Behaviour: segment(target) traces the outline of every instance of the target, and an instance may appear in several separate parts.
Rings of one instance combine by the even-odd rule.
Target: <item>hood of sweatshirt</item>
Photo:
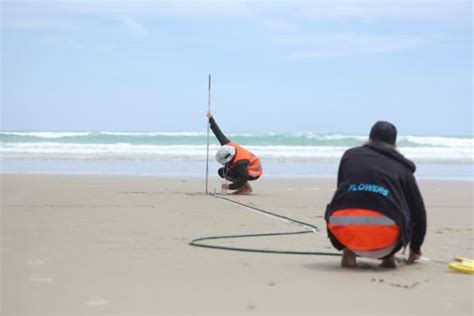
[[[368,144],[364,145],[364,146],[381,154],[399,162],[407,168],[413,173],[414,173],[416,169],[416,165],[410,160],[406,158],[398,151],[393,147],[380,143],[370,143],[372,144]]]

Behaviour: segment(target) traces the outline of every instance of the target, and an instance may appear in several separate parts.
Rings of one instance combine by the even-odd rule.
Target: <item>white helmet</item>
[[[222,145],[218,150],[215,155],[216,159],[220,164],[224,165],[232,160],[235,155],[236,151],[236,149],[232,146],[226,145]]]

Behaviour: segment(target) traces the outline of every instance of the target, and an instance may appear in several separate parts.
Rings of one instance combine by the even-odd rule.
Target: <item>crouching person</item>
[[[230,184],[222,184],[222,189],[227,190],[236,190],[231,194],[242,195],[247,195],[252,193],[253,189],[249,182],[259,179],[263,173],[263,168],[259,157],[243,147],[227,138],[220,129],[210,111],[207,115],[208,116],[210,127],[216,137],[221,145],[221,146],[216,153],[216,160],[223,166],[217,170],[220,177],[231,182]]]
[[[426,232],[426,213],[423,200],[413,174],[416,168],[414,164],[397,151],[395,147],[397,132],[395,126],[388,122],[377,122],[371,129],[369,140],[365,145],[347,150],[341,159],[338,172],[337,189],[325,213],[328,234],[331,242],[336,249],[343,251],[341,266],[346,267],[356,267],[356,256],[378,259],[382,260],[381,267],[396,267],[395,253],[405,246],[410,246],[409,261],[417,260],[422,256],[421,248]]]

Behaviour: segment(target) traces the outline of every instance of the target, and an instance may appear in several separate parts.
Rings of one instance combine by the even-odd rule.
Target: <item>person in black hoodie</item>
[[[423,243],[426,231],[426,213],[424,203],[414,175],[416,169],[415,164],[398,152],[395,147],[397,131],[393,124],[383,121],[376,122],[370,132],[369,140],[365,145],[349,149],[344,154],[340,162],[337,179],[337,189],[325,212],[328,234],[331,242],[336,249],[343,250],[341,265],[345,267],[356,267],[356,256],[382,259],[382,267],[396,267],[395,253],[409,244],[410,250],[408,261],[418,260],[421,256],[421,247]]]

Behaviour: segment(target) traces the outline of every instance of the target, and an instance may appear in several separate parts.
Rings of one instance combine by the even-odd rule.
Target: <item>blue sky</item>
[[[1,130],[206,131],[207,77],[212,74],[212,109],[222,128],[229,132],[337,132],[366,134],[376,120],[388,120],[397,125],[400,134],[431,135],[473,135],[472,82],[472,3],[464,0],[428,0],[236,1],[40,1],[1,1],[2,68]]]

